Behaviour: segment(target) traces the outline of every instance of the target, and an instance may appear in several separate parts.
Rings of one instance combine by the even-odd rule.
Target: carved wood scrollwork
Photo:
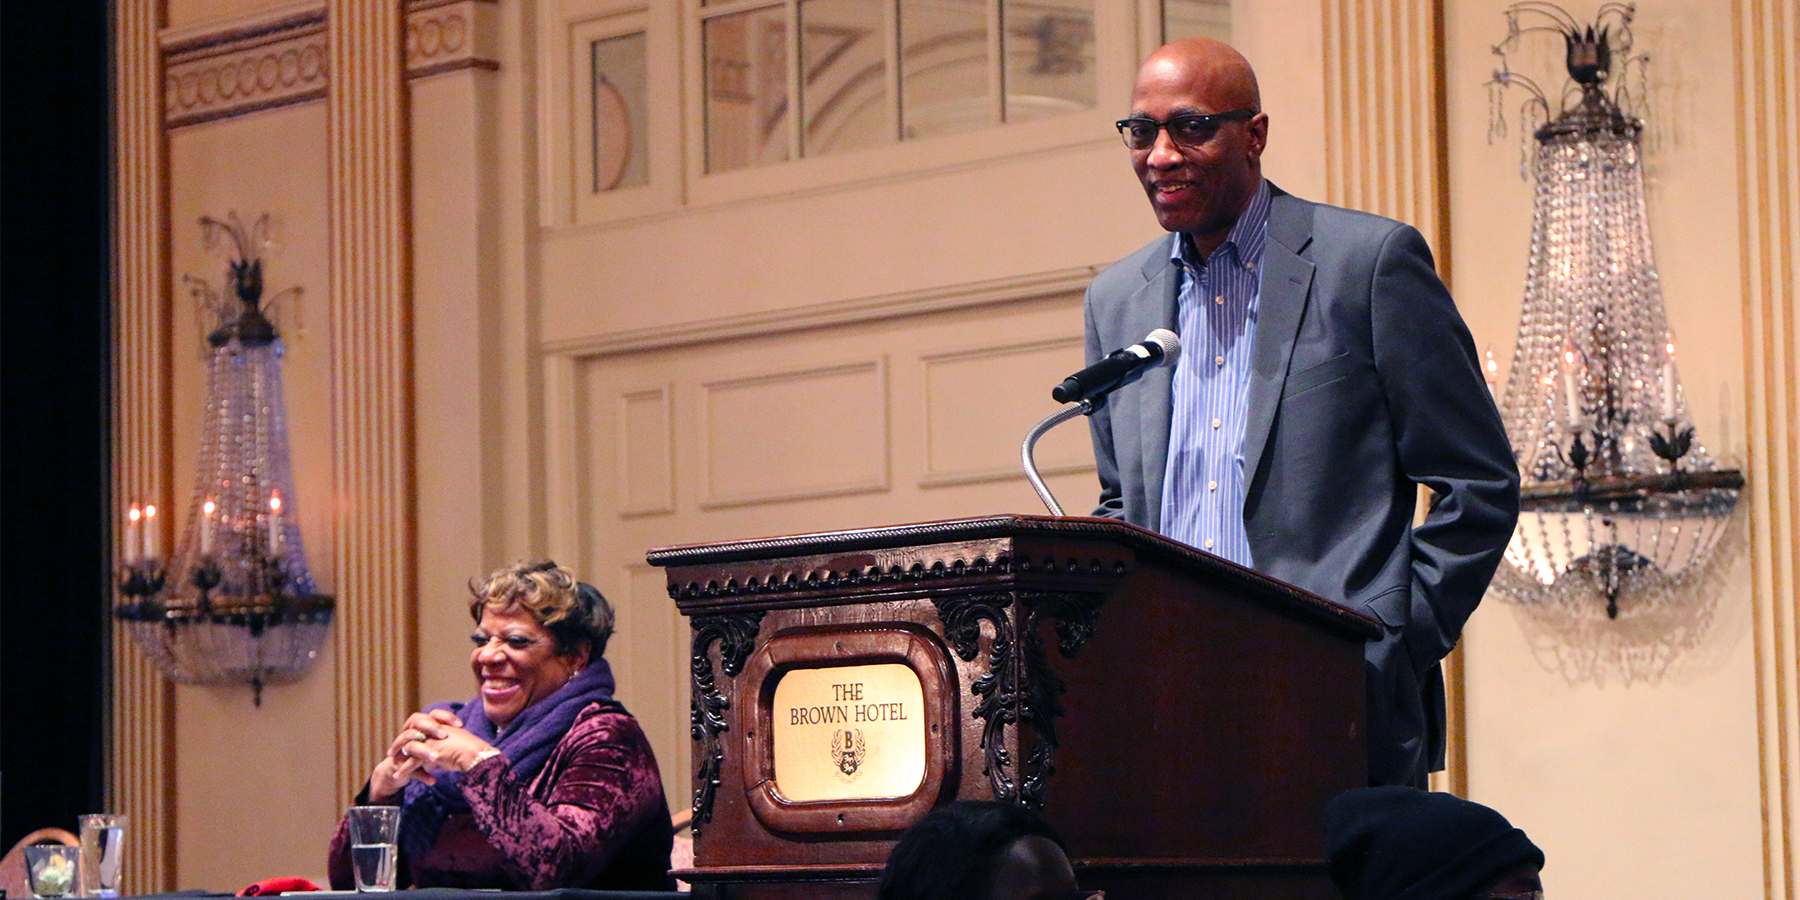
[[[696,835],[710,819],[724,761],[724,748],[720,735],[729,729],[724,713],[730,708],[730,699],[716,687],[710,648],[716,641],[720,646],[720,670],[729,678],[741,673],[760,629],[761,612],[742,612],[719,615],[696,616],[691,619],[693,638],[691,657],[691,738],[700,743],[696,757],[700,764],[695,776],[692,829]]]
[[[980,653],[980,623],[989,621],[995,634],[988,653],[988,672],[973,681],[969,691],[979,699],[971,714],[983,721],[984,774],[988,776],[995,798],[1042,808],[1048,780],[1054,773],[1055,719],[1064,713],[1060,698],[1066,684],[1052,669],[1037,627],[1044,620],[1054,621],[1060,655],[1070,659],[1093,634],[1103,598],[1098,594],[1048,593],[1027,595],[1026,616],[1018,652],[1014,650],[1012,625],[1008,610],[1015,600],[1012,594],[976,594],[933,599],[946,637],[959,657],[972,663]],[[1005,742],[1006,729],[1027,722],[1036,738],[1029,755],[1017,768]]]
[[[958,656],[966,662],[973,662],[979,654],[980,623],[985,620],[992,624],[994,636],[990,645],[987,672],[971,683],[970,692],[980,699],[971,714],[984,722],[981,744],[985,753],[984,774],[988,775],[995,799],[1012,800],[1016,795],[1011,754],[1005,747],[1004,736],[1007,725],[1016,723],[1018,699],[1018,678],[1011,646],[1011,621],[1006,610],[1013,600],[1012,595],[1003,593],[933,597],[947,639]]]
[[[1018,801],[1038,810],[1043,807],[1049,778],[1055,774],[1054,755],[1058,743],[1055,722],[1065,711],[1060,699],[1065,690],[1065,683],[1052,669],[1037,626],[1041,621],[1050,620],[1054,623],[1059,654],[1064,658],[1073,658],[1094,632],[1103,597],[1095,594],[1065,593],[1033,594],[1023,633],[1022,647],[1028,679],[1026,702],[1019,716],[1033,726],[1036,738],[1032,751],[1022,767]]]

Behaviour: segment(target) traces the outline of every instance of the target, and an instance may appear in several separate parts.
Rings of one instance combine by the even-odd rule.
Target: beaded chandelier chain
[[[1635,68],[1641,84],[1645,57],[1632,55],[1632,6],[1608,2],[1585,29],[1555,5],[1528,1],[1507,8],[1508,37],[1494,49],[1501,62],[1490,84],[1494,111],[1492,137],[1504,128],[1500,99],[1513,86],[1528,92],[1521,113],[1530,135],[1529,173],[1535,184],[1529,253],[1520,326],[1501,410],[1522,474],[1522,516],[1493,586],[1504,597],[1559,622],[1564,633],[1604,631],[1622,655],[1671,653],[1670,630],[1693,626],[1693,617],[1683,609],[1713,573],[1743,479],[1737,470],[1720,468],[1698,439],[1676,368],[1646,214],[1641,145],[1641,95],[1627,90],[1625,74]],[[1560,33],[1570,83],[1554,101],[1530,79],[1508,67],[1506,54],[1530,34]],[[1657,668],[1656,659],[1645,659],[1638,672]]]
[[[218,325],[209,335],[208,389],[194,493],[172,558],[159,558],[149,506],[135,504],[128,515],[121,591],[125,600],[114,612],[144,651],[173,681],[190,684],[248,682],[259,705],[264,682],[290,681],[304,672],[326,640],[334,598],[319,593],[310,572],[297,519],[280,370],[281,340],[262,306],[262,269],[257,250],[270,224],[266,214],[247,231],[234,215],[227,221],[205,216],[201,222],[210,247],[230,242],[225,296],[220,298],[204,280],[189,277],[205,307],[218,313]]]

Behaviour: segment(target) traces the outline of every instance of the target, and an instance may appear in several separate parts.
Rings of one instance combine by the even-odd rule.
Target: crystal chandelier
[[[1528,268],[1517,343],[1501,409],[1522,475],[1522,515],[1493,587],[1504,597],[1575,629],[1611,627],[1609,641],[1667,646],[1667,633],[1692,617],[1680,611],[1712,576],[1743,479],[1737,470],[1719,468],[1697,438],[1677,372],[1649,235],[1640,151],[1642,120],[1626,112],[1642,102],[1612,75],[1636,67],[1641,82],[1644,57],[1631,55],[1633,6],[1608,2],[1585,29],[1555,5],[1527,1],[1507,8],[1508,36],[1494,50],[1501,62],[1491,83],[1496,133],[1504,128],[1499,99],[1512,86],[1526,90],[1522,119],[1531,130],[1530,173],[1535,185]],[[1528,35],[1553,32],[1563,38],[1570,84],[1554,101],[1530,79],[1510,69],[1505,54]],[[1620,646],[1622,651],[1656,655],[1658,650]]]
[[[326,640],[334,599],[318,591],[309,570],[295,509],[280,372],[281,343],[275,327],[262,308],[262,267],[257,252],[271,225],[266,214],[247,230],[234,214],[227,221],[205,216],[200,222],[209,248],[229,242],[225,296],[220,298],[204,280],[189,277],[205,306],[217,313],[219,326],[210,333],[207,401],[193,497],[172,558],[158,556],[153,506],[134,504],[127,516],[121,583],[122,602],[114,612],[140,647],[169,678],[184,684],[250,683],[258,706],[264,683],[295,680],[310,664]],[[299,294],[296,287],[274,299]]]

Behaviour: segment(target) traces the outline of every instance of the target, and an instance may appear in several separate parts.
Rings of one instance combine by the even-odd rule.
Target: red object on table
[[[236,896],[267,896],[296,891],[320,891],[320,887],[307,879],[294,876],[282,876],[256,882],[239,891]]]

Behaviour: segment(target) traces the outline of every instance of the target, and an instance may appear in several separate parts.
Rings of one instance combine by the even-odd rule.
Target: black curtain
[[[109,386],[109,7],[100,0],[7,0],[0,4],[0,144],[0,405],[0,763],[0,850],[38,826],[75,828],[77,814],[102,811],[110,587],[108,572]]]

